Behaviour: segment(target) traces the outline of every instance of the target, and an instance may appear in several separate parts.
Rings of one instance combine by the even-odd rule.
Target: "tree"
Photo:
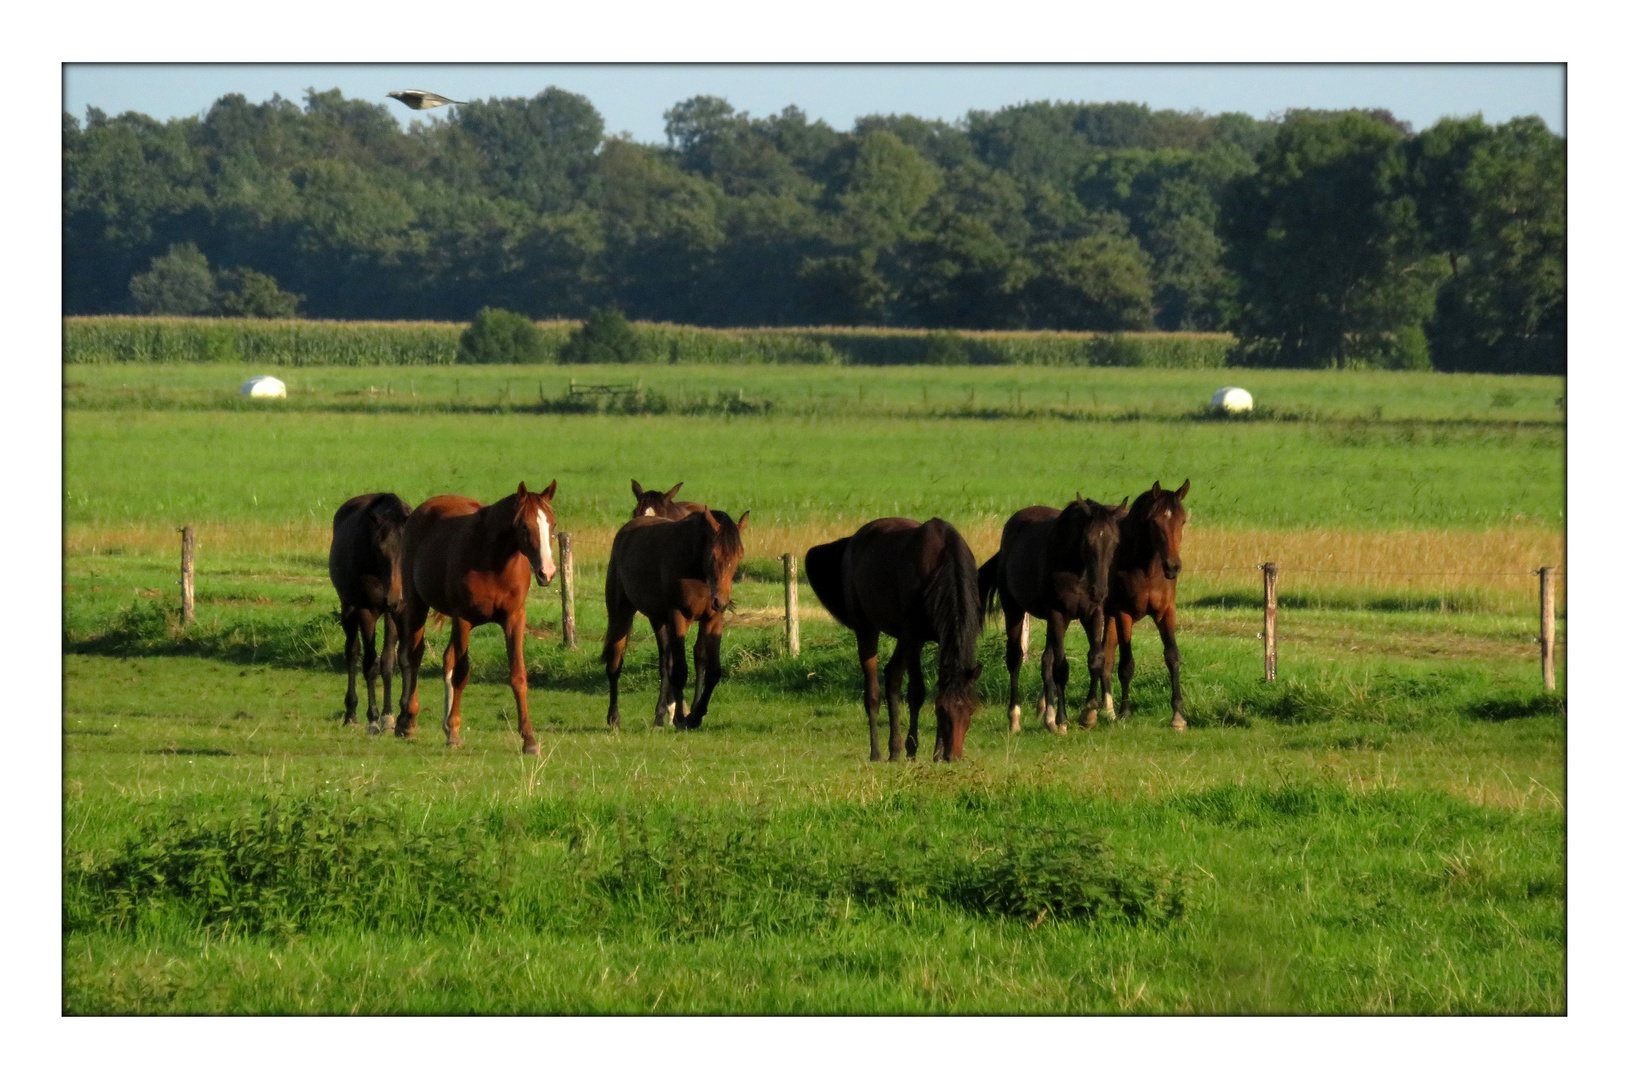
[[[171,245],[166,255],[152,258],[148,271],[132,277],[128,288],[139,313],[153,315],[201,315],[213,312],[215,300],[215,281],[206,258],[192,242]]]
[[[620,310],[613,308],[601,308],[593,311],[579,328],[573,331],[565,345],[561,347],[559,358],[561,363],[634,363],[647,358],[647,352],[630,323]]]
[[[498,308],[483,307],[476,314],[470,325],[460,336],[457,362],[469,364],[516,364],[541,363],[546,358],[541,334],[533,321],[524,315]]]
[[[1077,240],[1039,244],[1030,252],[1037,272],[1026,288],[1030,326],[1039,328],[1102,331],[1151,329],[1153,325],[1151,262],[1132,236],[1107,230]]]
[[[1418,366],[1426,361],[1422,326],[1433,312],[1437,288],[1448,272],[1445,259],[1433,254],[1418,220],[1401,145],[1405,134],[1391,117],[1353,111],[1332,113],[1305,110],[1288,113],[1272,144],[1259,155],[1257,172],[1232,184],[1220,231],[1229,246],[1226,260],[1240,281],[1235,325],[1243,361],[1270,367]]]
[[[227,316],[265,318],[294,318],[304,296],[280,290],[274,277],[246,268],[223,271],[217,278],[217,287],[222,289],[216,302],[216,311]]]
[[[587,98],[551,86],[531,99],[494,98],[458,106],[452,122],[471,137],[486,161],[481,180],[499,195],[519,200],[535,210],[551,212],[566,210],[584,194],[584,188],[594,172],[596,153],[604,137],[603,119]]]

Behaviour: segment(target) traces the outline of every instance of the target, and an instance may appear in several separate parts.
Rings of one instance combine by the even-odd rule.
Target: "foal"
[[[1012,732],[1020,731],[1019,677],[1023,659],[1021,636],[1025,613],[1046,623],[1047,637],[1040,664],[1043,681],[1042,716],[1047,729],[1059,734],[1067,731],[1066,691],[1070,669],[1063,647],[1070,622],[1078,620],[1087,634],[1089,682],[1084,722],[1089,729],[1097,723],[1096,691],[1107,686],[1104,643],[1104,609],[1111,564],[1120,536],[1120,523],[1128,513],[1125,501],[1112,507],[1078,497],[1061,510],[1035,505],[1015,513],[1004,526],[999,551],[979,572],[981,600],[987,611],[998,598],[1005,617],[1007,640],[1006,661],[1010,679],[1008,715]]]
[[[396,664],[403,591],[402,557],[403,532],[411,507],[393,493],[372,493],[348,499],[335,514],[329,558],[329,574],[341,602],[341,619],[346,639],[345,651],[348,676],[344,720],[347,726],[355,725],[358,699],[356,687],[359,658],[364,672],[368,698],[367,716],[370,735],[395,725],[391,709],[391,671]],[[381,671],[375,643],[376,623],[382,617],[385,622],[382,654],[386,660]],[[376,680],[382,675],[384,712],[382,717],[375,698]]]
[[[674,497],[682,486],[683,481],[664,492],[644,489],[635,479],[632,483],[632,492],[637,499],[632,518],[654,517],[677,522],[692,513],[705,512],[708,508],[705,504],[685,501],[675,501]]]
[[[1181,569],[1180,545],[1187,514],[1182,502],[1190,488],[1187,479],[1177,491],[1162,490],[1158,481],[1132,503],[1127,519],[1121,525],[1120,542],[1113,561],[1106,604],[1105,654],[1112,654],[1118,642],[1120,653],[1118,669],[1124,712],[1131,714],[1129,687],[1135,668],[1131,645],[1133,623],[1146,616],[1152,618],[1160,634],[1172,692],[1172,728],[1185,731],[1187,724],[1181,713],[1182,701],[1179,673],[1181,659],[1175,636],[1177,579]],[[1111,720],[1115,717],[1113,701],[1105,684],[1104,711]]]
[[[609,685],[608,727],[620,731],[618,688],[628,636],[635,617],[642,613],[650,622],[659,646],[660,687],[653,725],[661,727],[671,718],[676,728],[699,728],[722,672],[719,654],[724,612],[729,605],[734,574],[744,551],[739,534],[751,511],[743,513],[738,523],[724,512],[708,510],[672,522],[655,516],[638,517],[624,525],[614,538],[606,579],[607,630],[602,655]],[[694,650],[698,681],[688,716],[682,700],[688,675],[684,654],[685,637],[692,622],[700,624]]]
[[[503,625],[523,753],[539,753],[528,710],[526,669],[524,659],[525,603],[532,579],[546,586],[556,572],[550,544],[556,521],[551,503],[557,487],[554,481],[541,493],[529,493],[523,481],[516,492],[487,507],[466,496],[444,495],[425,500],[409,517],[405,532],[405,622],[404,649],[408,651],[401,708],[406,723],[398,723],[396,735],[410,738],[417,730],[417,678],[425,648],[424,627],[431,608],[452,619],[451,640],[443,656],[444,706],[443,728],[448,746],[461,746],[461,697],[469,678],[469,636],[473,627],[493,622]]]

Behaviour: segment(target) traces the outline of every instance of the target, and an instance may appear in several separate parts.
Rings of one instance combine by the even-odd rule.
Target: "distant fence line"
[[[1222,368],[1235,339],[1228,334],[1163,332],[1111,333],[1056,331],[939,331],[884,328],[714,328],[634,322],[643,361],[656,363],[848,365],[852,366],[945,365],[1201,368]],[[64,363],[243,363],[261,366],[375,366],[450,365],[457,362],[459,338],[467,323],[237,319],[122,316],[76,316],[63,319]],[[538,322],[545,364],[559,363],[559,352],[580,322],[568,320]]]

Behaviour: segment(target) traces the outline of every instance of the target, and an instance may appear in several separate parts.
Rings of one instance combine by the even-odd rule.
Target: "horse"
[[[608,727],[620,731],[618,688],[629,633],[636,614],[646,615],[658,639],[660,686],[653,726],[662,727],[671,719],[676,729],[698,728],[707,712],[715,686],[721,677],[720,642],[735,572],[744,551],[740,536],[751,511],[743,512],[738,522],[722,511],[704,509],[675,522],[654,516],[640,516],[623,525],[613,540],[605,591],[608,625],[601,655],[609,685]],[[697,683],[689,714],[684,711],[683,696],[688,674],[684,653],[685,637],[692,622],[700,624],[694,649]]]
[[[1010,680],[1008,716],[1012,733],[1020,731],[1019,676],[1023,660],[1021,633],[1025,613],[1045,622],[1048,638],[1040,661],[1043,681],[1042,715],[1047,730],[1062,734],[1067,731],[1066,691],[1070,668],[1063,647],[1070,622],[1078,620],[1087,634],[1089,683],[1084,723],[1089,729],[1097,723],[1096,692],[1106,686],[1103,606],[1107,593],[1111,562],[1119,540],[1119,524],[1128,512],[1125,501],[1114,507],[1083,498],[1077,493],[1076,499],[1061,510],[1046,506],[1031,506],[1014,514],[1004,526],[999,551],[979,569],[981,608],[992,611],[998,600],[1006,619],[1006,662]]]
[[[684,482],[675,485],[664,493],[645,489],[634,479],[632,489],[636,502],[632,518],[652,516],[676,522],[692,513],[705,512],[708,508],[705,504],[685,501],[674,501],[674,497]]]
[[[367,716],[370,735],[395,725],[391,707],[391,670],[396,665],[403,596],[403,530],[412,508],[394,493],[372,493],[349,498],[334,515],[328,572],[341,604],[340,617],[344,629],[348,685],[345,697],[344,725],[355,726],[358,698],[356,686],[359,661],[364,670],[368,698]],[[375,645],[375,628],[380,617],[385,620],[382,655],[387,659],[382,671]],[[382,673],[384,713],[382,717],[375,698],[376,681]]]
[[[554,481],[541,492],[529,492],[522,481],[515,493],[487,506],[466,496],[444,495],[425,500],[407,519],[404,548],[405,670],[398,736],[416,735],[418,714],[417,681],[425,647],[424,626],[431,608],[452,620],[451,639],[443,657],[444,707],[443,729],[448,747],[461,746],[461,696],[469,678],[469,636],[473,627],[493,622],[503,625],[523,754],[540,752],[529,717],[523,643],[526,628],[525,603],[532,578],[546,587],[556,570],[550,547],[556,523],[552,503],[557,485]]]
[[[1112,655],[1118,643],[1120,688],[1126,714],[1130,714],[1129,686],[1135,670],[1131,642],[1134,623],[1145,616],[1152,618],[1161,636],[1172,693],[1172,729],[1185,730],[1179,674],[1180,654],[1175,638],[1176,616],[1176,583],[1181,570],[1180,546],[1187,513],[1182,502],[1190,488],[1187,479],[1177,491],[1163,490],[1156,479],[1151,489],[1138,496],[1132,503],[1126,520],[1120,526],[1120,542],[1112,563],[1106,604],[1105,655]],[[1114,703],[1105,681],[1104,711],[1111,720],[1115,718]]]
[[[885,671],[890,724],[889,761],[898,761],[902,750],[914,760],[918,743],[918,716],[925,697],[920,651],[928,640],[939,644],[935,709],[937,724],[933,761],[958,761],[962,758],[965,733],[978,704],[977,681],[983,667],[974,659],[982,618],[975,559],[965,541],[951,524],[935,517],[924,524],[907,518],[883,518],[868,523],[849,537],[810,548],[805,557],[806,576],[820,601],[841,624],[855,631],[864,688],[863,699],[869,725],[871,761],[881,761],[878,722],[880,696],[877,669],[879,634],[886,633],[898,641]],[[901,743],[899,716],[901,678],[908,668],[909,733]]]

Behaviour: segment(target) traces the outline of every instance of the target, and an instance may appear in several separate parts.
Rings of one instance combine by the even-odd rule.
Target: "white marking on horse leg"
[[[1050,730],[1057,730],[1056,715],[1057,711],[1055,706],[1050,703],[1045,706],[1044,719],[1045,726]]]
[[[452,713],[453,687],[453,677],[450,669],[444,669],[444,720],[443,724],[444,732],[450,734],[451,728],[450,721]]]
[[[666,713],[666,721],[670,723],[674,722],[676,714],[677,702],[672,700],[667,706]]]
[[[1021,707],[1016,705],[1012,705],[1009,710],[1010,731],[1015,733],[1020,730]]]
[[[1106,715],[1107,719],[1112,721],[1116,719],[1116,713],[1112,695],[1105,689],[1103,697],[1103,713]]]

